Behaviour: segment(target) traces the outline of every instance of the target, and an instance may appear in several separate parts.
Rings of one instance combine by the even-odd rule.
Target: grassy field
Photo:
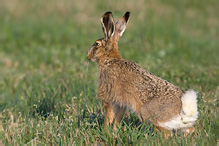
[[[219,88],[219,27],[218,10],[219,3],[215,0],[187,0],[183,1],[141,0],[137,1],[133,0],[128,1],[122,0],[101,1],[75,0],[49,0],[45,1],[13,0],[0,0],[0,7],[0,133],[0,143],[29,144],[57,144],[88,145],[92,144],[119,145],[166,145],[216,145],[219,133],[217,116]],[[86,57],[88,50],[96,39],[103,37],[102,29],[100,23],[100,17],[108,10],[112,11],[116,20],[127,11],[131,11],[131,17],[125,33],[119,43],[121,53],[123,58],[137,62],[145,69],[158,76],[163,78],[184,89],[192,88],[198,92],[199,117],[195,127],[196,131],[191,135],[184,137],[181,133],[168,139],[163,139],[161,134],[152,131],[150,125],[139,124],[138,118],[132,113],[127,113],[117,132],[110,129],[103,129],[104,115],[104,109],[100,100],[96,95],[96,90],[98,83],[98,73],[97,64],[88,61]]]

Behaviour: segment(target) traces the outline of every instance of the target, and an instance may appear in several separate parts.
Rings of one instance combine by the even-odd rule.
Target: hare
[[[141,122],[147,121],[155,125],[157,131],[163,131],[167,135],[171,135],[173,130],[181,130],[186,133],[189,133],[194,131],[193,125],[198,118],[197,103],[197,97],[196,92],[192,90],[184,91],[178,87],[160,78],[145,70],[134,62],[128,61],[121,57],[118,47],[118,42],[126,28],[130,16],[130,12],[126,12],[124,16],[119,19],[118,22],[114,23],[113,17],[111,12],[106,12],[101,19],[102,26],[105,37],[97,40],[95,42],[88,52],[88,59],[98,62],[99,74],[99,81],[98,94],[102,102],[105,109],[105,125],[114,124],[114,130],[119,125],[127,109],[134,111],[137,115]]]

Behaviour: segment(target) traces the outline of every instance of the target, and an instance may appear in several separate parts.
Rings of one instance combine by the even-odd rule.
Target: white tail
[[[181,98],[182,102],[182,110],[181,115],[183,119],[183,122],[190,122],[192,123],[196,121],[198,117],[197,101],[197,93],[193,90],[189,90],[187,91],[183,94]]]

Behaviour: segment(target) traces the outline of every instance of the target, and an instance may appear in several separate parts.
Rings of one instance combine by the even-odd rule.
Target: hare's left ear
[[[101,21],[102,25],[104,34],[105,34],[105,39],[108,40],[114,35],[115,27],[112,13],[111,12],[107,12],[102,16]]]
[[[125,30],[129,20],[130,14],[130,12],[126,12],[124,16],[119,19],[118,22],[116,22],[115,30],[116,28],[115,33],[115,39],[117,42],[122,35]]]

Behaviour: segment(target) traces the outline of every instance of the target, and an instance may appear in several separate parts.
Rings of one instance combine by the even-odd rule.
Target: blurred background
[[[160,77],[165,79],[184,89],[192,88],[199,92],[200,97],[210,99],[217,97],[216,93],[219,89],[218,85],[219,77],[219,60],[218,56],[219,52],[219,21],[218,17],[219,11],[219,4],[217,0],[189,0],[179,1],[169,0],[165,1],[159,0],[109,0],[111,1],[87,0],[45,0],[0,0],[0,109],[4,114],[5,129],[7,129],[7,119],[12,115],[15,119],[19,117],[19,113],[25,117],[32,118],[36,113],[46,117],[51,113],[59,116],[63,118],[66,110],[70,105],[77,104],[68,115],[88,115],[92,112],[104,113],[100,100],[96,96],[96,88],[98,84],[98,69],[96,64],[91,62],[87,61],[87,52],[95,40],[104,37],[100,22],[101,16],[107,11],[112,11],[116,22],[127,11],[131,12],[130,20],[126,30],[119,42],[119,46],[122,57],[128,60],[135,61],[145,69]],[[4,133],[4,138],[10,141],[10,136]]]

